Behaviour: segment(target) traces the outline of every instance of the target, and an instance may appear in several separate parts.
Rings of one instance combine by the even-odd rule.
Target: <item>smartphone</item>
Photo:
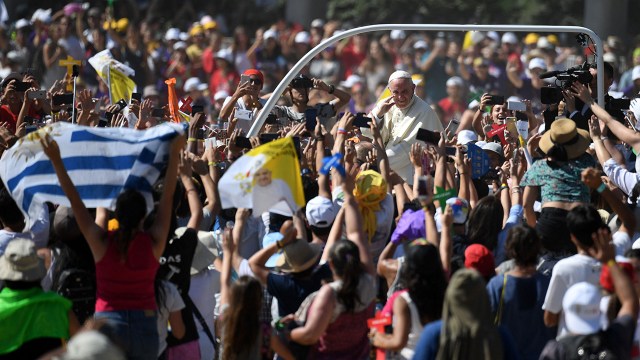
[[[305,110],[304,114],[305,114],[306,127],[307,131],[311,132],[312,134],[315,130],[316,125],[317,109],[315,108],[310,108],[306,110]]]
[[[16,91],[21,92],[23,92],[27,90],[31,87],[31,84],[27,82],[19,81],[15,81],[14,83],[14,87]]]
[[[29,92],[28,95],[28,99],[45,99],[46,97],[46,91],[44,90],[37,90],[39,91]]]
[[[79,66],[77,65],[72,65],[72,78],[73,76],[75,78],[79,76]]]
[[[525,112],[526,110],[526,104],[520,101],[507,101],[507,109],[512,111],[516,111]]]
[[[437,146],[441,138],[441,137],[440,133],[420,128],[422,129],[418,129],[418,132],[416,136],[416,139],[424,142],[427,143]]]
[[[35,125],[27,125],[25,129],[26,130],[26,134],[28,134],[37,130],[39,128]]]
[[[445,132],[447,135],[447,138],[450,140],[456,133],[460,123],[458,119],[452,118],[449,123],[445,129]],[[451,134],[451,136],[448,135],[449,134]]]
[[[98,127],[106,127],[108,122],[109,121],[105,118],[100,118],[98,122]]]
[[[127,104],[125,100],[124,99],[120,99],[116,104],[119,108],[118,112],[123,110],[123,109],[127,107]]]
[[[107,121],[111,121],[114,115],[114,113],[109,112],[105,112],[105,117]]]
[[[447,147],[446,146],[445,151],[448,156],[455,156],[457,148],[455,147]]]
[[[52,99],[52,103],[57,106],[65,104],[72,104],[73,102],[73,94],[71,93],[66,93],[64,94],[54,95]]]
[[[490,95],[490,98],[488,102],[487,101],[487,105],[500,105],[504,104],[505,100],[505,98],[504,96],[496,95]]]
[[[372,120],[371,118],[364,116],[367,114],[363,113],[357,113],[355,118],[352,124],[356,127],[361,127],[359,128],[365,127],[367,128],[371,126],[369,124]]]
[[[427,177],[423,175],[419,177],[418,182],[418,196],[420,200],[424,200],[427,198],[428,194],[428,181]]]
[[[235,146],[245,149],[252,149],[252,146],[250,141],[249,138],[241,136],[237,136],[239,137],[236,137]]]
[[[133,100],[137,100],[139,103],[142,102],[142,95],[141,93],[133,92],[131,96],[132,101]]]
[[[508,130],[511,135],[519,136],[518,135],[516,123],[517,119],[516,117],[507,117],[505,121],[506,125],[507,125],[506,130]]]
[[[279,134],[275,133],[263,133],[259,135],[260,143],[263,144],[268,143],[272,141],[276,140],[279,138]]]
[[[250,81],[250,77],[247,75],[243,75],[245,74],[241,75],[239,85],[240,86]]]
[[[160,108],[153,108],[151,112],[151,116],[154,117],[164,117],[165,113],[164,109]]]
[[[204,111],[204,107],[201,105],[193,105],[192,108],[191,114],[192,116],[198,113],[203,113]]]

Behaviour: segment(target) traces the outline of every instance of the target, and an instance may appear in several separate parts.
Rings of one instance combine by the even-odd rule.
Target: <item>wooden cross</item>
[[[73,72],[73,66],[75,65],[79,66],[83,63],[79,60],[76,60],[69,55],[68,55],[66,59],[63,59],[59,61],[59,66],[66,67],[67,69],[67,74],[70,78],[71,77]],[[73,86],[71,82],[69,82],[68,81],[66,90],[69,91],[73,91]]]

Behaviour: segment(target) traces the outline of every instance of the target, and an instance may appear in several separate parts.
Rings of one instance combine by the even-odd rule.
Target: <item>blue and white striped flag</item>
[[[88,208],[103,207],[113,209],[118,195],[126,188],[134,188],[141,192],[146,200],[149,212],[153,207],[152,188],[168,158],[171,139],[184,132],[183,126],[176,124],[164,124],[142,131],[124,128],[105,128],[89,127],[60,122],[40,129],[20,139],[15,145],[5,152],[0,160],[0,177],[16,202],[27,218],[34,220],[40,204],[48,201],[59,205],[70,206],[69,201],[60,186],[52,164],[43,151],[39,139],[47,133],[57,141],[64,164],[83,201]]]

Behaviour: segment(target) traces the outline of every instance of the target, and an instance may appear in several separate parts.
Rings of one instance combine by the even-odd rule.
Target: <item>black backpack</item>
[[[570,336],[560,339],[558,342],[562,347],[567,360],[616,360],[619,358],[608,348],[606,338],[603,331],[600,331],[594,334]]]
[[[59,294],[70,300],[73,304],[72,308],[81,325],[85,320],[93,316],[95,310],[96,296],[96,284],[95,275],[85,270],[74,268],[64,270],[60,275],[55,290]]]

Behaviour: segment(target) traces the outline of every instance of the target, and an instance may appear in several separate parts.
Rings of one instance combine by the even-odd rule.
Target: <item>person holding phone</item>
[[[289,95],[293,104],[292,106],[288,106],[276,105],[272,111],[278,118],[287,117],[291,122],[298,123],[305,121],[305,112],[310,106],[308,105],[310,97],[311,90],[317,90],[324,91],[336,98],[327,103],[321,103],[314,106],[317,110],[317,116],[320,120],[320,124],[329,130],[336,124],[335,116],[341,108],[348,104],[351,97],[348,93],[332,85],[327,84],[321,80],[313,78],[300,74],[292,80],[286,91]]]
[[[262,72],[256,69],[247,69],[241,76],[241,80],[233,95],[226,97],[219,115],[219,119],[221,119],[233,122],[233,127],[228,130],[232,131],[236,128],[240,129],[246,132],[250,129],[253,120],[267,101],[260,98],[260,93],[263,87],[264,80],[264,76]],[[234,114],[234,118],[230,119],[231,114]],[[251,116],[246,115],[248,110]]]
[[[370,117],[374,119],[379,126],[389,160],[391,169],[409,183],[413,184],[413,167],[410,161],[410,155],[411,145],[417,141],[416,136],[420,128],[436,131],[443,131],[443,126],[437,115],[427,103],[415,95],[415,86],[409,73],[405,71],[396,71],[389,76],[388,87],[392,96],[381,100],[370,113]]]

